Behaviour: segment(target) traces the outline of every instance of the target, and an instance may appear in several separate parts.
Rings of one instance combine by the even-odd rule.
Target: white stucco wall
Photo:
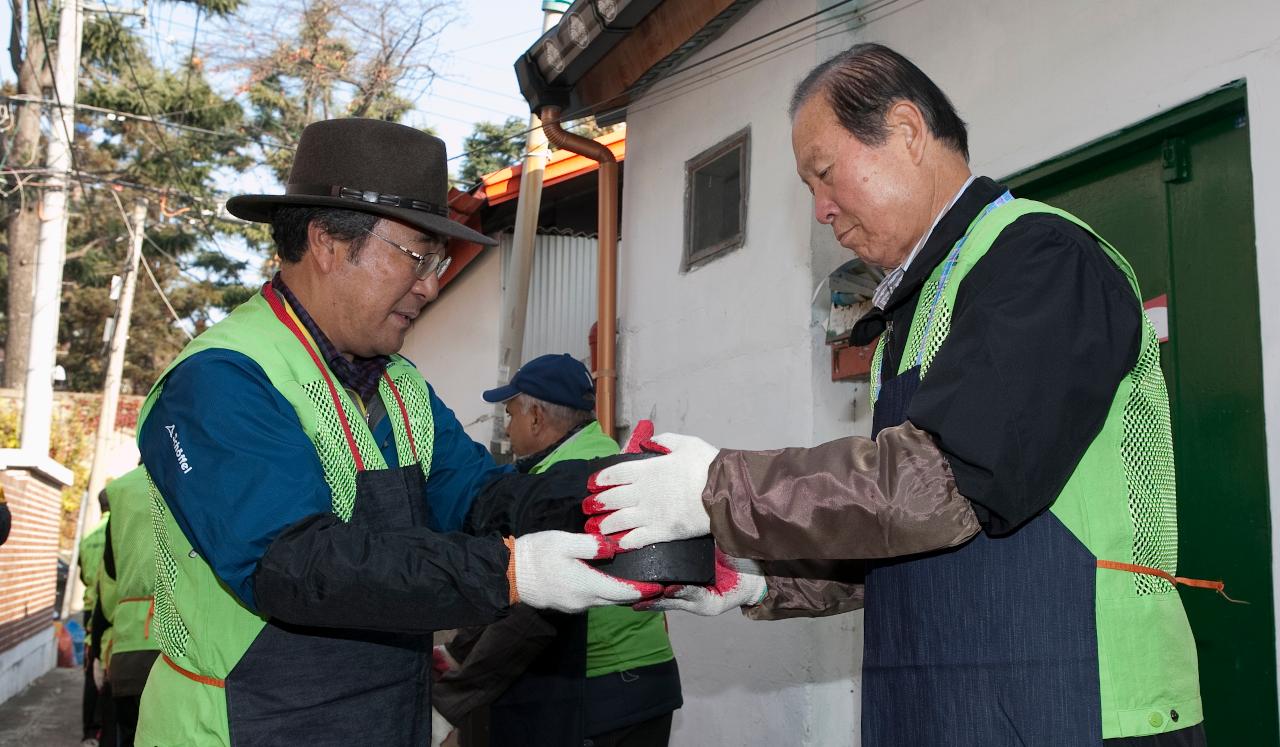
[[[401,352],[416,364],[438,395],[464,425],[469,436],[478,442],[487,445],[492,434],[492,423],[488,420],[474,422],[493,412],[493,407],[481,399],[482,391],[495,385],[497,375],[498,337],[501,297],[501,254],[495,249],[487,249],[481,253],[435,302],[429,305],[411,331]]]
[[[658,429],[695,433],[720,446],[755,448],[816,442],[814,397],[851,400],[853,385],[818,385],[809,299],[813,291],[807,192],[795,180],[785,108],[790,85],[815,63],[812,42],[761,65],[748,65],[729,77],[709,79],[683,95],[673,97],[694,74],[672,77],[633,104],[628,114],[628,164],[624,191],[619,303],[622,420],[653,419]],[[709,620],[673,613],[668,620],[684,683],[685,707],[676,717],[672,744],[818,745],[835,747],[852,744],[856,722],[855,645],[860,616],[758,623],[731,614]],[[684,162],[748,125],[752,128],[746,244],[735,252],[681,275]],[[718,52],[804,14],[807,3],[763,0],[690,62]],[[829,380],[829,356],[820,368]]]
[[[628,113],[628,161],[622,232],[628,248],[621,258],[621,398],[624,423],[651,416],[659,429],[695,433],[722,447],[761,447],[812,444],[869,429],[865,385],[830,382],[830,358],[809,303],[816,283],[848,256],[811,217],[809,196],[794,174],[785,109],[791,87],[816,62],[856,41],[881,41],[905,53],[940,84],[969,123],[974,171],[998,177],[1020,170],[1194,99],[1236,79],[1246,79],[1248,88],[1273,518],[1280,507],[1280,256],[1280,212],[1268,208],[1280,199],[1280,4],[1272,0],[1078,2],[991,0],[964,3],[936,1],[889,4],[847,23],[871,23],[814,41],[812,24],[776,37],[770,45],[809,34],[809,40],[759,63],[735,66],[734,61],[763,48],[757,45],[665,81],[633,102]],[[673,744],[856,744],[861,616],[754,624],[731,615],[707,621],[673,614],[669,619],[685,685],[686,704],[676,721]],[[685,160],[749,124],[752,132],[747,240],[744,248],[685,275],[680,274]],[[812,2],[763,0],[691,63],[814,11]]]

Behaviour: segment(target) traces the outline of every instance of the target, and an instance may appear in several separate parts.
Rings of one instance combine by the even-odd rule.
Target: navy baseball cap
[[[547,354],[536,358],[523,365],[512,378],[508,385],[485,391],[483,395],[484,400],[491,403],[504,402],[522,393],[544,401],[581,410],[595,410],[595,392],[594,381],[585,365],[568,354]]]

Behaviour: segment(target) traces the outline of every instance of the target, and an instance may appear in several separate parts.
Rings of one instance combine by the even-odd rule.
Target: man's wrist
[[[516,580],[516,562],[515,537],[504,537],[503,542],[508,550],[509,555],[506,573],[506,577],[509,585],[509,604],[513,605],[519,602],[519,597]]]

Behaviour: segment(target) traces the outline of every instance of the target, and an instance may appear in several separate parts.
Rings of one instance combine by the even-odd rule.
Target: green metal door
[[[1136,270],[1145,299],[1168,296],[1169,340],[1160,347],[1171,400],[1179,508],[1179,574],[1227,581],[1227,593],[1251,603],[1236,606],[1209,591],[1183,589],[1181,593],[1197,640],[1208,737],[1212,745],[1279,745],[1269,497],[1265,443],[1260,329],[1248,129],[1244,85],[1237,85],[1007,180],[1018,194],[1059,206],[1082,217],[1126,255]]]

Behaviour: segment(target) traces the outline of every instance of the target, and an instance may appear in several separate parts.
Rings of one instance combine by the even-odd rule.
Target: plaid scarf
[[[319,352],[344,388],[355,391],[366,404],[376,393],[381,376],[390,363],[390,356],[377,356],[369,358],[355,357],[350,361],[340,353],[301,304],[277,272],[271,280],[271,286],[282,295],[319,347]]]

